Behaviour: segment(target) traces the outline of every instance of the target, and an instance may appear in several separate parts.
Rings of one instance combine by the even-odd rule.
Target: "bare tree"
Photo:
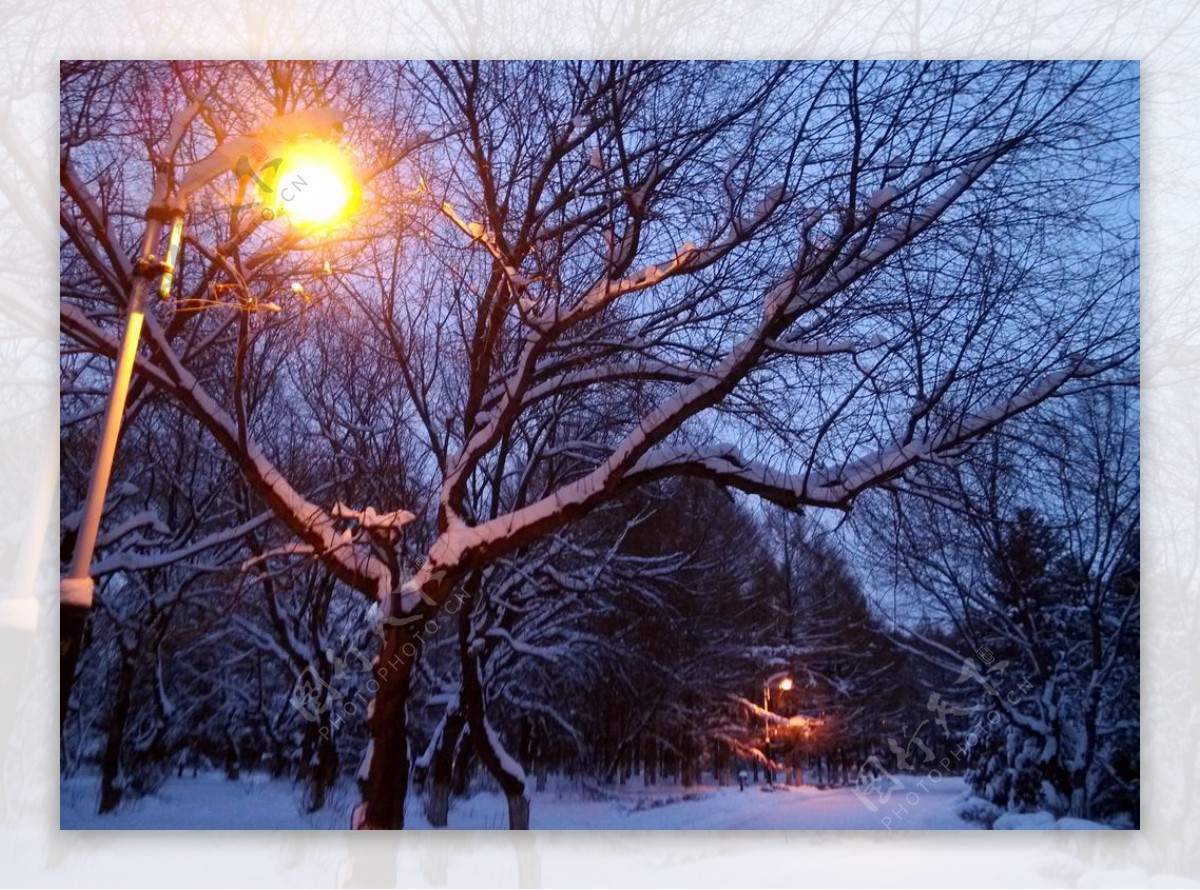
[[[330,250],[327,278],[313,268],[314,242],[239,214],[211,212],[192,237],[182,286],[189,298],[226,302],[233,314],[171,312],[146,321],[149,350],[137,364],[142,381],[180,400],[228,452],[260,499],[339,580],[385,606],[390,625],[376,666],[371,758],[358,827],[401,828],[408,772],[405,708],[422,626],[475,571],[544,537],[631,487],[673,476],[700,476],[786,506],[849,509],[860,492],[897,481],[916,464],[951,459],[1009,419],[1048,401],[1126,374],[1136,350],[1136,250],[1125,203],[1136,183],[1136,75],[1118,63],[567,63],[160,65],[135,69],[152,89],[99,90],[106,68],[83,68],[64,87],[64,270],[63,331],[72,342],[104,354],[114,353],[113,317],[133,276],[121,214],[142,213],[149,191],[127,183],[166,178],[254,124],[242,109],[268,114],[330,102],[349,110],[348,141],[367,159],[368,211]],[[275,322],[301,330],[301,304],[275,298],[317,278],[339,304],[353,307],[372,326],[360,349],[393,362],[402,386],[384,383],[384,399],[404,399],[406,430],[429,456],[418,478],[435,532],[409,573],[399,540],[416,507],[382,485],[345,490],[376,518],[345,539],[326,495],[280,470],[278,447],[253,426],[244,389],[211,362],[231,349],[236,327],[259,324],[255,307],[280,306]],[[569,450],[579,465],[528,503],[479,497],[506,448]],[[606,420],[582,440],[559,438],[560,418],[600,412]],[[133,147],[123,127],[147,139],[155,169]],[[295,405],[288,379],[275,392]]]
[[[972,725],[971,778],[977,791],[1004,809],[1031,807],[1076,817],[1137,818],[1139,566],[1139,468],[1136,405],[1128,392],[1106,389],[1019,426],[1020,439],[994,440],[957,466],[931,470],[928,488],[935,498],[902,502],[889,514],[873,510],[864,526],[875,546],[895,560],[902,585],[917,592],[922,628],[905,631],[906,646],[942,670],[947,682],[930,690],[929,708],[947,732],[946,713],[965,717],[984,709],[998,718]]]

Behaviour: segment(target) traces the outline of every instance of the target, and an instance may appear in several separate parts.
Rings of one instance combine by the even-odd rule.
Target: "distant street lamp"
[[[764,683],[764,701],[763,708],[770,716],[770,691],[773,684],[777,684],[780,691],[787,692],[794,688],[794,680],[787,671],[770,676]],[[766,719],[766,735],[768,742],[770,739],[770,719],[768,715]]]
[[[262,197],[270,197],[263,210],[265,219],[286,214],[297,226],[314,227],[332,225],[351,211],[358,189],[350,165],[335,145],[322,139],[341,127],[342,115],[331,109],[315,109],[277,117],[257,133],[230,139],[188,170],[177,188],[161,175],[146,213],[146,225],[129,300],[126,324],[68,575],[60,581],[60,726],[65,718],[84,626],[93,601],[94,585],[90,570],[151,285],[160,275],[159,296],[167,299],[172,287],[182,238],[186,202],[191,193],[226,172],[253,177]],[[155,255],[166,223],[171,225],[164,259]]]
[[[768,783],[773,785],[773,770],[770,765],[771,719],[772,715],[770,705],[770,692],[772,684],[778,681],[778,686],[780,690],[785,692],[791,690],[795,684],[788,672],[774,674],[764,682],[764,691],[763,708],[766,713],[764,717],[765,729],[765,749],[764,753],[768,761],[765,767]]]

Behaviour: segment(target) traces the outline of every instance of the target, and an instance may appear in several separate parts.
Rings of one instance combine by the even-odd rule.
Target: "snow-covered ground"
[[[961,820],[955,809],[966,790],[961,779],[947,777],[904,800],[898,793],[884,806],[873,811],[849,789],[781,788],[769,792],[754,784],[742,792],[735,787],[697,787],[685,790],[669,785],[646,789],[636,782],[604,799],[593,799],[571,784],[531,795],[531,827],[537,829],[968,829],[981,826]],[[125,804],[116,814],[96,815],[97,783],[94,777],[73,778],[63,783],[61,798],[61,828],[68,829],[346,829],[356,793],[350,784],[336,788],[325,811],[307,817],[299,809],[300,792],[288,782],[253,776],[232,783],[218,773],[169,780],[155,796]],[[450,829],[504,829],[507,823],[505,801],[499,794],[485,792],[453,803],[449,816]],[[420,801],[409,800],[407,823],[411,829],[427,828]]]
[[[761,786],[750,786],[742,793],[735,787],[697,787],[685,792],[678,789],[637,789],[616,795],[616,800],[586,801],[572,795],[534,794],[531,804],[531,828],[628,829],[887,829],[884,819],[890,816],[894,828],[929,829],[965,829],[981,827],[966,823],[955,814],[955,806],[966,790],[960,779],[946,779],[920,796],[916,805],[907,806],[908,814],[899,818],[882,809],[873,812],[849,789],[784,788],[776,785],[774,791],[763,791]],[[506,823],[504,800],[498,795],[481,794],[458,804],[449,814],[450,828],[503,828]],[[412,819],[413,827],[427,827],[419,812]],[[897,795],[892,804],[902,803]]]

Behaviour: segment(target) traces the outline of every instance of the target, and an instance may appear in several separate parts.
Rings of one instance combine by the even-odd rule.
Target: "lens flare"
[[[329,143],[313,141],[299,143],[290,147],[284,155],[272,183],[270,205],[275,216],[287,214],[292,222],[303,226],[320,227],[334,225],[350,214],[357,198],[357,185],[352,169],[340,151]]]

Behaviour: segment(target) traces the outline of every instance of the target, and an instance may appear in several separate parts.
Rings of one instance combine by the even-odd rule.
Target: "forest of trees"
[[[361,210],[334,231],[303,231],[254,208],[254,170],[235,166],[190,196],[174,294],[148,311],[94,562],[95,600],[63,702],[62,771],[99,773],[99,810],[109,812],[188,769],[294,777],[308,810],[322,809],[339,782],[359,781],[355,828],[403,828],[406,803],[442,826],[454,799],[488,786],[506,795],[510,828],[529,827],[530,793],[554,777],[598,796],[625,783],[727,784],[742,770],[772,781],[877,788],[881,776],[941,768],[966,775],[983,806],[1138,823],[1138,75],[1119,63],[890,63],[561,62],[557,63],[63,62],[61,76],[62,559],[70,563],[109,383],[147,215],[205,160],[282,113],[336,107],[363,185]]]

